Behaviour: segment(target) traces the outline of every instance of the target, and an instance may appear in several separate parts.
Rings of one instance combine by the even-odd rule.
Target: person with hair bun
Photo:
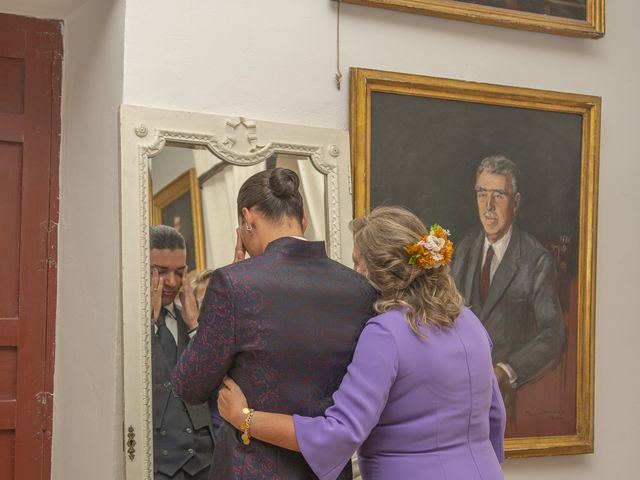
[[[338,386],[352,357],[358,336],[370,315],[377,294],[363,276],[327,257],[324,242],[307,241],[302,236],[307,223],[297,175],[291,169],[275,168],[255,174],[241,186],[237,202],[239,226],[237,230],[236,262],[212,272],[200,311],[198,330],[180,359],[174,373],[175,391],[185,402],[198,404],[210,399],[215,402],[216,392],[226,374],[234,379],[257,408],[289,414],[300,412],[311,416],[321,414],[331,403],[331,396]],[[248,431],[239,433],[225,422],[218,431],[210,475],[211,479],[280,479],[315,478],[301,453],[279,448],[250,438]],[[341,467],[340,479],[351,479],[350,465],[347,458]]]
[[[429,480],[501,480],[505,421],[505,411],[492,364],[490,338],[478,318],[466,308],[449,272],[453,247],[447,231],[437,224],[427,229],[412,212],[396,207],[381,207],[351,223],[354,239],[354,265],[380,294],[373,307],[378,315],[368,321],[360,337],[352,360],[330,407],[321,415],[312,416],[300,411],[294,416],[271,413],[253,402],[232,379],[226,379],[218,397],[218,407],[223,418],[252,437],[303,454],[318,479],[327,480],[338,478],[341,466],[357,449],[362,480],[424,479]]]

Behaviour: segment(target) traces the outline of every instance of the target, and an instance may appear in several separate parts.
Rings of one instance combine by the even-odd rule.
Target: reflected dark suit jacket
[[[468,235],[456,248],[452,264],[452,273],[457,286],[472,310],[482,321],[489,333],[493,342],[493,364],[500,362],[508,363],[517,374],[517,387],[531,380],[558,361],[565,345],[566,330],[557,291],[555,266],[554,259],[538,240],[514,225],[509,245],[491,283],[487,299],[484,305],[480,302],[479,287],[484,232]]]
[[[171,383],[171,368],[163,349],[155,334],[155,329],[152,324],[152,337],[153,409],[154,443],[154,470],[171,477],[181,469],[193,476],[210,465],[213,448],[213,440],[209,408],[206,403],[197,405],[185,405],[174,393]],[[177,347],[179,356],[189,343],[187,328],[182,318],[180,309],[174,305],[178,329]]]
[[[199,329],[178,363],[174,379],[177,391],[187,402],[199,403],[214,395],[225,374],[229,374],[244,390],[250,407],[265,411],[312,416],[321,415],[331,403],[331,395],[338,387],[349,363],[363,325],[372,314],[371,306],[375,300],[375,292],[363,276],[327,257],[324,242],[310,242],[289,237],[272,241],[262,255],[216,270],[210,280],[200,315]],[[300,453],[278,448],[253,439],[248,447],[242,444],[239,433],[226,422],[217,436],[210,479],[317,479]],[[339,479],[351,479],[351,470],[348,464]]]

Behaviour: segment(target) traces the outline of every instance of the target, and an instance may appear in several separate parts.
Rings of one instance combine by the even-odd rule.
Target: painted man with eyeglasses
[[[516,389],[540,377],[558,363],[565,346],[566,331],[556,284],[555,260],[537,239],[517,226],[515,222],[521,199],[518,189],[519,173],[516,165],[503,155],[484,158],[477,169],[475,189],[481,230],[471,234],[458,244],[452,263],[452,272],[458,287],[470,307],[483,322],[493,342],[493,357],[494,367],[511,421],[515,420]]]

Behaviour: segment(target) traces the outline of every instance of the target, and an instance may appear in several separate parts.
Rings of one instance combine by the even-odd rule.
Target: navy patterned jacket
[[[313,416],[322,414],[331,403],[331,395],[338,387],[350,361],[359,335],[367,319],[371,317],[376,293],[363,276],[327,257],[324,242],[311,242],[286,236],[270,243],[264,254],[216,270],[210,280],[201,311],[198,331],[183,354],[174,372],[175,390],[186,402],[196,404],[215,396],[222,379],[227,374],[237,382],[243,390],[251,407],[262,411]],[[317,479],[300,454],[252,439],[249,446],[242,445],[239,434],[231,425],[224,423],[217,437],[210,479],[248,479],[252,480]],[[350,465],[346,465],[340,479],[351,479]]]

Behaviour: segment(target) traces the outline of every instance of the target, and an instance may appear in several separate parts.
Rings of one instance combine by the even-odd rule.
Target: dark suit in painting
[[[199,403],[214,395],[225,374],[229,375],[241,386],[251,407],[263,411],[313,416],[322,414],[331,403],[331,395],[337,389],[351,359],[357,339],[365,322],[372,314],[371,306],[375,300],[375,292],[364,278],[352,270],[326,257],[324,242],[309,242],[291,237],[284,237],[270,243],[263,254],[217,270],[211,277],[200,315],[198,332],[178,363],[174,378],[177,391],[188,402]],[[300,454],[252,439],[249,446],[242,445],[239,433],[230,425],[225,423],[217,437],[210,479],[317,479]],[[351,479],[350,465],[346,465],[339,479]]]
[[[152,337],[153,403],[154,449],[154,476],[158,479],[174,478],[176,479],[207,478],[213,449],[209,409],[207,404],[187,405],[175,395],[171,382],[171,374],[174,363],[169,360],[155,330],[155,326],[151,326],[154,330]],[[178,356],[184,350],[189,342],[186,326],[182,320],[180,308],[174,307],[178,328],[177,350]],[[163,308],[162,317],[169,315]]]
[[[559,361],[565,344],[565,326],[557,291],[554,259],[538,240],[514,225],[508,246],[491,282],[486,302],[482,303],[479,288],[484,236],[482,232],[469,235],[457,246],[452,263],[452,273],[459,289],[471,309],[481,320],[493,340],[493,363],[507,363],[517,374],[516,388],[534,379]]]

